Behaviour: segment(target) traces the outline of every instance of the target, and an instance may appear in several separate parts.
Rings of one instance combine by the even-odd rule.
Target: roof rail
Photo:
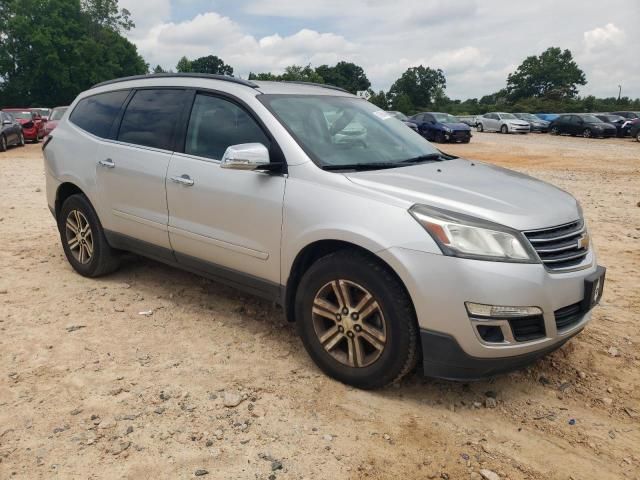
[[[238,84],[253,88],[258,88],[258,85],[248,80],[225,75],[198,73],[155,73],[153,74],[138,75],[119,78],[98,83],[92,86],[91,88],[95,88],[108,85],[133,80],[137,80],[155,78],[201,78],[215,80],[220,80]]]
[[[287,83],[303,85],[308,85],[335,90],[347,93],[352,93],[347,90],[337,86],[331,84],[317,83],[313,82],[297,81],[291,81],[283,80],[281,82],[283,83]]]

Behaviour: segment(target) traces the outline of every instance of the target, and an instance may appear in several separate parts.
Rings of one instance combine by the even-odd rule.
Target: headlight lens
[[[479,219],[423,205],[415,205],[408,211],[436,241],[445,255],[486,260],[527,263],[538,263],[536,257],[524,241],[520,233],[503,226]]]
[[[444,129],[443,130],[448,133],[449,133],[453,130],[452,129],[446,126],[442,128]]]

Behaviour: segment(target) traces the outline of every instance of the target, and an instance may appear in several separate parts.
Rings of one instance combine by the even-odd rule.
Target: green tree
[[[176,71],[180,73],[187,73],[192,71],[191,66],[192,62],[185,56],[183,56],[178,62],[176,66]]]
[[[249,80],[283,81],[307,82],[318,83],[324,83],[324,79],[309,65],[304,66],[294,65],[285,67],[283,74],[279,75],[271,73],[250,73]]]
[[[94,3],[85,2],[81,5],[80,0],[2,0],[0,4],[0,95],[3,105],[62,105],[70,103],[78,93],[101,81],[123,76],[148,73],[148,67],[137,51],[136,47],[119,33],[129,24],[127,15],[121,11],[113,12],[113,8],[84,10]]]
[[[389,105],[388,101],[387,96],[383,90],[380,90],[377,94],[371,90],[368,91],[371,95],[369,102],[377,106],[383,110],[389,110]]]
[[[410,98],[408,94],[401,94],[394,97],[392,103],[393,109],[401,112],[407,115],[411,115],[414,111],[415,107]]]
[[[214,55],[203,56],[190,62],[190,72],[226,75],[233,76],[233,68],[225,63],[222,59]]]
[[[81,8],[88,16],[92,24],[96,27],[101,27],[110,29],[117,32],[128,31],[135,27],[134,23],[130,18],[130,12],[126,9],[119,9],[118,0],[81,0]]]
[[[337,86],[355,94],[358,90],[368,90],[371,85],[362,67],[350,62],[340,61],[335,66],[331,67],[327,65],[322,65],[316,68],[315,72],[321,76],[325,83]]]
[[[406,96],[413,107],[426,107],[432,104],[433,100],[442,96],[446,85],[446,79],[442,70],[421,66],[408,68],[399,79],[397,79],[391,87],[389,92],[394,108],[399,109],[397,105],[402,96]],[[406,100],[402,99],[402,104],[407,105]]]
[[[279,76],[275,75],[271,73],[254,73],[250,72],[248,78],[250,80],[274,81],[278,81],[280,79]]]
[[[167,73],[160,65],[156,65],[156,66],[153,71],[154,74],[163,73]]]
[[[587,84],[585,75],[574,60],[570,50],[566,49],[564,51],[557,47],[550,47],[538,56],[529,56],[522,63],[507,79],[507,91],[512,101],[527,97],[567,99],[576,97],[578,91],[577,86]]]

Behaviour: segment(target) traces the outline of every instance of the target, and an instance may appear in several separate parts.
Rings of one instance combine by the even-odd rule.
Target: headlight
[[[443,127],[443,130],[448,133],[451,133],[452,131],[452,129],[448,127],[444,126],[446,127]]]
[[[484,260],[524,263],[539,263],[535,254],[520,232],[501,225],[473,217],[423,205],[415,205],[408,211],[433,238],[445,255]]]

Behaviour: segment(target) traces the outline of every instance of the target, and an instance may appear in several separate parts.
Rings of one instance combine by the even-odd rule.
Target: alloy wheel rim
[[[338,279],[327,283],[319,289],[314,298],[312,310],[312,316],[314,331],[320,343],[326,352],[343,365],[356,368],[362,368],[372,365],[383,354],[387,341],[387,330],[386,321],[379,303],[371,293],[362,286],[354,282],[342,279]]]
[[[585,129],[583,133],[583,135],[586,139],[587,138],[591,137],[591,131],[589,129]]]
[[[89,223],[85,215],[78,210],[72,210],[68,215],[65,224],[65,234],[68,247],[74,258],[81,264],[86,264],[90,262],[93,256],[94,250],[94,245],[92,233]]]

